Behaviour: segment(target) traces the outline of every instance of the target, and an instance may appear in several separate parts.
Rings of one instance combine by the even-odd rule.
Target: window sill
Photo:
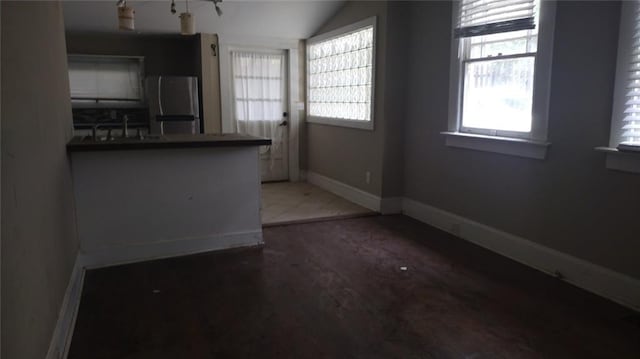
[[[367,121],[351,120],[338,119],[334,118],[314,117],[307,117],[306,122],[315,124],[326,125],[341,127],[353,128],[367,130],[373,130],[374,128],[373,121],[371,120]]]
[[[482,135],[457,132],[442,132],[446,137],[446,144],[447,146],[510,155],[520,157],[538,159],[545,159],[548,147],[551,146],[549,142],[536,141],[532,140]]]
[[[596,147],[595,150],[606,154],[606,168],[625,172],[634,173],[640,173],[640,152],[634,152],[620,151],[616,148],[608,147]]]

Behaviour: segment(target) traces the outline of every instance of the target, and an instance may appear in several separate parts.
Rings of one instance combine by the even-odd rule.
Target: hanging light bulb
[[[223,14],[222,10],[219,5],[222,1],[223,0],[212,0],[214,4],[215,9],[218,16],[221,16]]]
[[[135,29],[134,22],[134,17],[135,13],[134,9],[126,5],[126,0],[118,0],[117,5],[119,28],[121,30],[125,30],[132,31]]]
[[[214,4],[215,10],[218,16],[221,16],[223,14],[222,10],[219,5],[221,2],[222,4],[222,0],[207,0],[210,1]]]
[[[186,12],[180,13],[181,33],[183,35],[194,35],[195,33],[195,19],[191,13],[189,11],[188,0],[186,0]]]

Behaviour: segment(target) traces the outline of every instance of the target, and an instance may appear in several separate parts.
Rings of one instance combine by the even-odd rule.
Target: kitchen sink
[[[116,136],[108,139],[107,136],[98,136],[94,139],[92,135],[83,136],[82,141],[108,142],[128,142],[151,141],[155,141],[163,139],[163,136],[155,134],[150,135],[146,135],[141,138],[136,136],[132,136],[124,138],[122,137]]]

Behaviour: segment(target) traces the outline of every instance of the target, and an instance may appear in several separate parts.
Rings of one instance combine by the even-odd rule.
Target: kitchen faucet
[[[125,114],[123,117],[122,122],[123,123],[122,130],[122,138],[127,138],[128,136],[128,115]]]
[[[96,141],[97,139],[97,131],[100,126],[100,124],[95,124],[92,128],[92,137],[93,141]]]

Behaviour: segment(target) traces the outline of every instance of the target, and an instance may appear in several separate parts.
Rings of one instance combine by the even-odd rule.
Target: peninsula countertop
[[[67,150],[71,152],[102,151],[137,150],[152,149],[190,148],[207,147],[225,147],[254,146],[271,145],[271,139],[239,134],[175,134],[171,135],[150,135],[141,139],[136,137],[122,138],[117,137],[111,140],[99,139],[95,140],[90,136],[75,136],[67,145]]]

